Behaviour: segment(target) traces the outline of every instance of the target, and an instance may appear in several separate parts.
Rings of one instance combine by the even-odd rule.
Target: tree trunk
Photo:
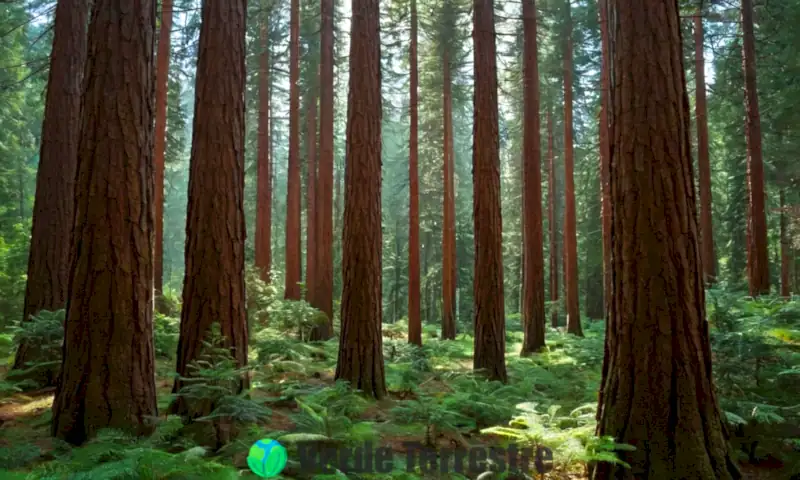
[[[556,180],[554,146],[554,138],[552,116],[550,109],[548,109],[547,123],[548,133],[548,168],[548,217],[550,248],[550,271],[549,275],[550,285],[550,300],[552,303],[551,324],[553,328],[559,327],[559,316],[557,308],[555,306],[559,299],[559,258],[557,237],[556,192]]]
[[[781,273],[781,284],[780,295],[787,299],[791,298],[790,272],[791,270],[791,245],[790,238],[788,234],[788,228],[787,209],[785,199],[785,187],[781,187],[779,195],[780,205],[780,219]]]
[[[635,451],[620,453],[620,458],[632,467],[599,462],[594,479],[732,479],[740,477],[727,446],[725,428],[713,387],[708,328],[705,318],[705,303],[690,144],[690,116],[682,52],[678,2],[658,0],[617,0],[610,31],[614,32],[612,97],[614,102],[611,170],[613,287],[606,333],[605,356],[599,401],[597,434],[637,447]]]
[[[696,121],[697,135],[700,212],[700,236],[704,277],[705,283],[712,284],[716,281],[716,262],[713,233],[712,212],[711,175],[710,170],[708,125],[706,96],[704,50],[704,35],[701,12],[694,19],[696,97]]]
[[[311,333],[311,340],[327,340],[333,336],[333,181],[334,155],[334,139],[333,50],[334,46],[333,29],[334,0],[321,0],[321,24],[319,86],[319,151],[317,181],[315,193],[316,239],[316,264],[313,288],[314,292],[314,306],[324,312],[327,318],[326,324],[315,327]]]
[[[173,0],[162,0],[161,24],[158,39],[158,45],[156,75],[156,95],[154,157],[154,171],[155,184],[154,195],[155,227],[154,264],[154,286],[156,295],[160,296],[163,285],[163,235],[164,179],[166,139],[168,76],[169,71],[171,36],[173,13]]]
[[[580,320],[580,309],[579,305],[576,216],[574,176],[573,113],[573,94],[572,90],[573,72],[573,47],[571,9],[570,0],[566,0],[566,23],[564,57],[564,130],[565,153],[564,157],[565,169],[565,221],[564,226],[565,282],[565,292],[567,323],[567,332],[579,336],[583,336]]]
[[[410,128],[409,151],[409,190],[410,194],[409,213],[409,253],[408,280],[409,284],[408,323],[408,342],[414,344],[422,346],[422,328],[420,312],[420,253],[419,230],[419,190],[418,157],[418,61],[417,53],[418,45],[418,28],[417,5],[416,0],[410,0],[411,32],[409,57],[410,71]]]
[[[203,4],[199,46],[187,216],[184,286],[176,372],[183,377],[191,377],[190,363],[199,359],[203,351],[203,343],[213,323],[219,323],[222,335],[239,367],[247,364],[248,331],[245,311],[244,260],[245,228],[243,203],[244,183],[244,166],[245,12],[246,0],[207,0]],[[206,403],[194,405],[179,397],[170,407],[171,413],[193,418],[207,414],[215,407]],[[246,388],[249,380],[243,376],[232,393],[237,393]],[[172,392],[177,394],[186,383],[177,378]]]
[[[755,296],[770,293],[770,287],[767,230],[765,207],[764,174],[759,106],[757,88],[754,32],[753,19],[753,0],[741,0],[741,12],[743,36],[743,65],[745,80],[745,92],[746,120],[745,125],[747,144],[747,172],[749,197],[748,222],[751,236],[748,246],[750,270],[749,275],[750,295]]]
[[[307,228],[306,233],[306,276],[305,281],[306,299],[313,307],[316,303],[314,299],[316,276],[316,248],[317,244],[316,233],[316,200],[315,196],[317,171],[316,132],[317,113],[316,108],[317,94],[313,91],[316,87],[313,83],[309,88],[306,121],[306,144],[307,166],[307,185],[306,192],[307,196],[306,215]]]
[[[379,0],[352,0],[352,11],[361,13],[352,17],[351,35],[345,183],[345,206],[343,232],[343,288],[341,308],[341,330],[339,352],[335,378],[350,382],[351,386],[379,399],[386,395],[381,326],[382,310],[381,303],[382,275],[381,260],[382,238],[381,211],[381,130],[382,108],[381,89]]]
[[[610,69],[608,17],[608,0],[599,0],[601,40],[601,97],[599,135],[600,153],[601,207],[603,258],[603,283],[604,317],[607,316],[608,306],[611,296],[611,203],[609,179],[609,164],[611,155],[610,148],[610,130],[609,126],[610,112]]]
[[[544,278],[541,194],[541,166],[539,76],[538,70],[537,19],[535,0],[523,0],[524,55],[523,66],[524,89],[523,148],[523,232],[523,291],[522,318],[524,337],[521,355],[527,355],[538,351],[545,346]]]
[[[100,429],[113,427],[144,435],[150,431],[151,417],[157,416],[153,337],[153,173],[152,169],[155,1],[94,0],[89,29],[85,85],[82,101],[82,117],[76,176],[73,254],[68,296],[62,370],[54,398],[52,430],[54,436],[76,445],[82,444]],[[80,35],[84,27],[80,13],[76,13],[76,23],[62,26],[59,32]],[[63,4],[64,10],[77,9],[78,5]],[[82,42],[77,40],[74,47],[80,51]],[[70,77],[67,84],[74,86],[74,79]]]
[[[255,263],[262,280],[268,283],[271,281],[271,269],[272,251],[271,247],[272,235],[271,223],[272,219],[272,184],[270,120],[271,103],[270,72],[269,14],[265,12],[260,27],[259,84],[258,150],[257,157],[257,202],[255,242]]]
[[[70,269],[75,187],[75,173],[77,168],[80,133],[81,88],[87,49],[86,28],[89,6],[85,0],[60,1],[56,6],[54,33],[42,131],[42,139],[36,189],[24,305],[23,321],[28,321],[42,310],[55,311],[66,307]],[[59,359],[31,343],[22,343],[17,350],[13,366],[14,371],[25,369],[29,363],[55,361]],[[54,386],[58,375],[58,366],[37,369],[30,379],[41,386]]]
[[[443,211],[443,249],[442,276],[443,298],[442,325],[442,339],[455,339],[456,331],[456,322],[454,314],[455,302],[455,219],[453,141],[452,116],[452,87],[450,57],[446,49],[443,56],[443,128],[444,132],[443,143],[444,206]]]
[[[505,359],[505,323],[503,289],[502,217],[501,213],[498,114],[496,47],[493,0],[473,0],[474,72],[473,179],[474,239],[475,243],[474,298],[475,305],[474,370],[483,370],[490,379],[507,382]]]
[[[301,172],[299,154],[299,113],[300,103],[298,83],[299,79],[299,52],[300,48],[299,33],[299,0],[291,0],[290,27],[290,94],[288,175],[287,184],[285,250],[285,299],[298,300],[302,297],[300,286],[302,270],[301,259]]]

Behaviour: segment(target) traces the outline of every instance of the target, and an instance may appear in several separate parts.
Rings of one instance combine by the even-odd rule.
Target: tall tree
[[[255,264],[259,271],[260,277],[265,282],[271,281],[271,275],[272,251],[271,247],[272,235],[272,172],[271,139],[270,131],[271,127],[270,113],[271,107],[270,72],[270,11],[262,1],[262,19],[259,27],[260,31],[259,78],[258,146],[257,159],[257,195],[256,218],[255,247]]]
[[[607,314],[609,301],[611,294],[611,203],[609,178],[610,148],[609,130],[610,110],[610,66],[608,12],[608,0],[599,0],[599,7],[601,42],[601,91],[599,128],[601,198],[601,214],[603,257],[603,280],[604,304],[604,318]]]
[[[709,153],[709,145],[708,122],[705,77],[704,44],[704,36],[702,11],[698,10],[694,19],[695,67],[695,84],[696,92],[695,96],[696,112],[697,146],[699,182],[700,218],[700,237],[704,277],[706,283],[713,283],[716,278],[716,261],[713,235],[711,181]]]
[[[443,116],[442,120],[443,128],[443,204],[442,284],[443,292],[442,313],[442,339],[455,339],[456,333],[455,305],[456,301],[455,206],[455,196],[453,130],[451,56],[449,49],[449,44],[446,40],[443,44],[443,56],[442,60],[443,70]],[[453,16],[452,5],[449,1],[445,1],[443,9],[445,17],[449,19]]]
[[[163,284],[163,242],[164,232],[163,228],[164,204],[164,178],[166,139],[168,78],[169,71],[171,36],[173,12],[173,0],[162,0],[161,22],[158,40],[156,75],[156,98],[154,156],[154,168],[155,188],[154,192],[155,230],[154,261],[154,284],[156,295],[161,295]]]
[[[85,0],[60,1],[56,6],[54,33],[46,98],[31,236],[24,307],[23,321],[27,321],[42,310],[54,311],[65,307],[67,299],[71,255],[70,250],[73,222],[75,181],[80,133],[81,88],[86,55],[86,25],[89,7]],[[12,369],[19,371],[25,369],[29,363],[53,361],[57,359],[43,357],[43,352],[35,345],[25,342],[18,347]],[[42,386],[54,386],[57,379],[57,367],[49,367],[39,370],[32,380]]]
[[[523,119],[523,242],[523,295],[522,314],[524,337],[521,354],[526,355],[540,350],[545,345],[544,274],[541,192],[541,166],[539,76],[538,70],[537,19],[535,0],[524,0],[522,5],[524,38],[523,67],[524,90],[523,95],[524,110]]]
[[[72,444],[82,444],[99,430],[109,427],[147,434],[150,417],[157,415],[153,337],[153,171],[152,167],[155,4],[154,0],[94,0],[89,30],[75,190],[75,209],[71,272],[67,300],[62,370],[54,398],[52,434]],[[80,35],[85,25],[77,12],[74,25],[61,25],[61,34]],[[62,1],[62,11],[80,7]],[[74,88],[74,79],[64,79]]]
[[[548,217],[550,252],[549,264],[550,270],[549,274],[550,296],[550,300],[553,305],[559,300],[559,260],[557,236],[556,195],[556,180],[554,146],[554,135],[552,117],[552,113],[548,107],[547,121],[548,139]],[[551,317],[551,326],[556,329],[559,325],[557,308],[552,310]]]
[[[349,381],[352,386],[376,398],[385,397],[386,390],[381,331],[382,315],[381,251],[382,247],[381,202],[381,132],[382,106],[381,89],[379,0],[352,0],[352,12],[360,12],[352,17],[351,30],[345,182],[345,197],[343,235],[343,288],[341,304],[341,329],[338,360],[334,378]]]
[[[199,45],[187,214],[184,286],[176,372],[183,377],[190,377],[193,372],[188,366],[203,353],[203,343],[213,324],[218,322],[227,346],[240,367],[246,365],[248,333],[245,311],[244,260],[245,226],[243,204],[244,182],[244,158],[245,20],[246,0],[207,0],[203,3]],[[207,403],[189,404],[184,397],[178,397],[169,408],[172,413],[194,417],[208,414],[214,406]],[[187,382],[178,378],[175,382],[172,393],[178,393]],[[246,387],[247,379],[242,377],[235,391]]]
[[[780,228],[779,232],[780,238],[780,255],[781,259],[780,282],[780,295],[788,300],[791,296],[791,286],[790,282],[791,272],[791,242],[788,230],[788,211],[786,203],[786,187],[781,185],[779,193],[780,211]]]
[[[317,221],[316,210],[316,199],[315,194],[317,179],[317,133],[316,82],[312,81],[307,93],[306,128],[307,185],[306,190],[306,220],[307,224],[306,233],[306,300],[313,305],[317,304],[314,299],[316,276],[315,272],[317,243],[316,238],[316,225]]]
[[[725,429],[713,387],[708,328],[705,318],[705,302],[690,143],[690,115],[683,61],[678,1],[672,0],[615,0],[612,21],[613,118],[611,137],[612,252],[613,284],[608,318],[597,433],[637,447],[619,455],[631,468],[600,462],[594,474],[595,479],[656,478],[660,479],[711,478],[726,480],[740,477],[727,448]]]
[[[564,149],[565,185],[564,252],[565,274],[565,297],[567,320],[567,331],[578,336],[583,336],[580,320],[578,281],[577,236],[574,173],[573,107],[573,44],[572,33],[571,0],[565,0],[565,32],[563,56],[564,94]]]
[[[747,181],[749,197],[748,210],[748,266],[750,294],[754,296],[770,293],[770,285],[766,213],[765,208],[764,168],[763,163],[761,127],[757,85],[753,15],[753,0],[741,0],[741,15],[743,39],[743,61],[746,114],[745,128],[747,143]]]
[[[290,100],[289,111],[289,142],[285,242],[285,299],[299,300],[301,296],[300,284],[302,271],[301,247],[301,173],[299,153],[299,123],[300,95],[298,83],[299,79],[300,23],[299,0],[291,0],[290,25]]]
[[[505,318],[503,293],[502,220],[500,195],[497,64],[493,0],[474,0],[473,8],[474,68],[473,178],[474,238],[475,245],[474,287],[474,370],[484,370],[489,379],[507,382],[505,359]]]
[[[408,293],[409,297],[408,312],[408,338],[410,344],[422,345],[422,328],[420,312],[420,274],[419,207],[418,136],[419,119],[418,104],[418,23],[417,0],[410,0],[410,48],[409,52],[410,78],[410,100],[409,104],[410,116],[409,165],[409,240]]]

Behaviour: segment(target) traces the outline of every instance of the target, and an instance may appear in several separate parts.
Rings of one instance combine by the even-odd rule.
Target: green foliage
[[[180,319],[156,312],[154,316],[154,342],[155,354],[157,358],[170,359],[174,359],[177,351],[178,342],[180,330]]]

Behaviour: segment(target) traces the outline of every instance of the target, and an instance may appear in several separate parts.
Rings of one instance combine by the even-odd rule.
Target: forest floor
[[[389,396],[375,403],[332,380],[337,356],[337,341],[309,344],[289,339],[284,330],[269,328],[252,335],[252,390],[229,405],[225,419],[184,425],[179,418],[161,416],[153,437],[136,440],[120,432],[106,431],[84,447],[73,448],[48,436],[53,389],[8,395],[0,401],[0,479],[128,479],[258,478],[248,469],[246,458],[250,445],[262,438],[276,439],[289,448],[289,463],[280,478],[315,479],[384,479],[477,478],[477,472],[464,475],[431,473],[406,469],[407,442],[427,444],[439,451],[475,446],[498,447],[511,443],[545,445],[553,450],[553,470],[539,478],[565,480],[585,479],[586,462],[601,459],[614,445],[593,438],[597,396],[603,352],[603,323],[586,323],[586,338],[579,339],[555,330],[548,331],[548,351],[529,358],[519,358],[520,332],[508,332],[507,360],[510,382],[506,385],[482,380],[471,372],[472,337],[463,334],[450,343],[437,340],[433,330],[426,330],[425,349],[412,348],[405,343],[405,324],[386,324],[383,338]],[[717,381],[722,407],[731,424],[732,442],[745,479],[785,480],[800,472],[800,433],[796,403],[800,386],[781,380],[782,374],[800,367],[800,316],[800,304],[789,314],[760,320],[762,342],[747,338],[749,353],[728,343],[743,333],[714,332]],[[304,443],[357,447],[366,443],[393,450],[394,469],[386,474],[309,474],[299,470],[297,445]],[[159,410],[164,412],[171,399],[173,360],[161,357],[158,362]],[[508,426],[511,419],[517,419],[514,431],[486,432],[487,427]],[[490,478],[522,479],[522,476],[496,475]],[[754,372],[759,386],[747,388]],[[218,366],[216,376],[225,368]]]

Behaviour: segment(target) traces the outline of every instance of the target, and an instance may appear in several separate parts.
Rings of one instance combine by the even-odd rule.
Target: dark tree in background
[[[256,230],[255,235],[255,264],[259,271],[260,277],[265,282],[271,281],[272,247],[272,165],[270,129],[271,125],[270,117],[271,101],[270,78],[270,54],[269,31],[270,11],[263,11],[259,27],[259,46],[261,50],[259,58],[258,92],[259,96],[258,125],[257,180]]]
[[[409,54],[410,82],[410,99],[409,103],[410,117],[409,162],[409,246],[408,287],[409,291],[408,312],[408,339],[410,343],[422,346],[422,330],[420,308],[420,266],[419,217],[419,176],[418,167],[419,135],[418,131],[419,125],[418,88],[419,83],[418,64],[418,23],[417,0],[410,0],[410,11],[411,33]]]
[[[300,24],[299,0],[291,0],[290,15],[290,84],[289,129],[289,150],[286,210],[285,249],[285,299],[298,300],[302,297],[300,284],[302,275],[301,246],[301,178],[299,125],[300,95],[298,82],[300,73],[299,64],[299,58],[300,40],[299,36]]]

